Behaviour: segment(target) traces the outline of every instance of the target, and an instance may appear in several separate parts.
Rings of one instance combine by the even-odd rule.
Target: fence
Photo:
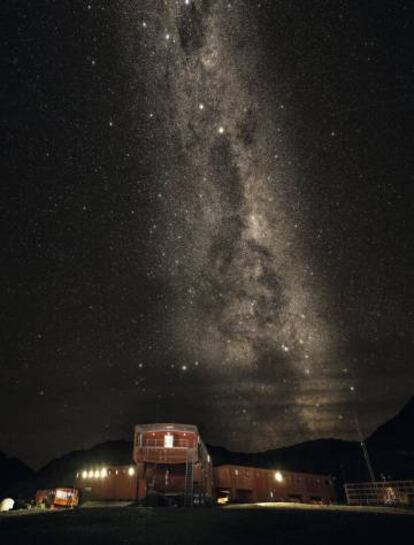
[[[404,481],[384,481],[356,483],[345,483],[345,491],[348,505],[414,505],[414,480],[406,480]]]

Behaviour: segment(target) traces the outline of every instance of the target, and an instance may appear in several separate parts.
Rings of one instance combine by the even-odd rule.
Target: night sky
[[[414,392],[412,267],[413,101],[413,15],[410,1],[200,0],[6,0],[2,2],[2,48],[6,62],[2,72],[2,218],[0,410],[2,415],[0,449],[37,467],[57,455],[110,439],[131,438],[134,423],[174,421],[198,424],[206,441],[242,451],[262,450],[320,437],[356,438],[354,412],[358,414],[365,434],[396,412]]]

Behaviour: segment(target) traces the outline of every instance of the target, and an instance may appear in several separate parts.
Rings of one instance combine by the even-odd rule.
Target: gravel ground
[[[120,507],[98,507],[65,512],[42,512],[38,511],[9,513],[0,515],[0,545],[94,545],[143,544],[194,545],[267,544],[346,545],[393,545],[397,543],[414,543],[414,512],[395,509],[376,509],[329,507],[310,507],[295,505],[263,504],[251,506],[232,506],[225,508],[195,509],[191,510],[158,508]]]

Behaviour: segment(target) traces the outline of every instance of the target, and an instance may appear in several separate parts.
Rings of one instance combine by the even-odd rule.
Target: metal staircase
[[[193,507],[194,485],[194,456],[193,449],[188,448],[187,451],[185,469],[184,495],[184,507]]]

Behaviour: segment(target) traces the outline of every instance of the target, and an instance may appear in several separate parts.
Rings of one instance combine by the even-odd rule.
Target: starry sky
[[[133,424],[154,421],[178,421],[198,424],[205,441],[243,451],[268,449],[318,437],[356,438],[354,415],[358,414],[364,434],[394,414],[414,392],[412,317],[412,202],[408,196],[413,180],[413,65],[412,14],[409,1],[245,0],[49,0],[4,1],[2,49],[6,52],[2,90],[2,220],[0,408],[2,415],[0,449],[36,467],[65,452],[110,439],[131,438]]]

